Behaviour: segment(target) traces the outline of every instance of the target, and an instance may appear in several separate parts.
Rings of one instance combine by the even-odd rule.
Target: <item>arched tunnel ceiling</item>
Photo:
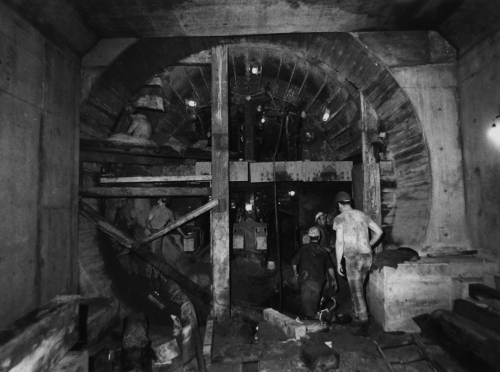
[[[317,62],[308,60],[305,56],[284,48],[266,44],[246,44],[230,46],[228,59],[230,99],[230,150],[238,151],[239,132],[238,109],[244,111],[244,105],[251,103],[261,111],[255,113],[254,122],[266,121],[257,125],[258,156],[256,160],[269,160],[276,146],[281,121],[286,111],[291,112],[292,123],[289,128],[295,131],[299,114],[307,116],[299,123],[327,143],[330,149],[330,159],[342,160],[360,152],[359,101],[359,93],[355,87],[333,70],[320,67]],[[132,105],[138,98],[152,95],[164,101],[164,111],[141,109],[140,112],[148,117],[157,133],[168,133],[194,144],[198,141],[209,139],[211,131],[211,69],[209,65],[186,66],[175,63],[159,72],[156,77],[161,79],[161,86],[151,87],[146,82],[128,102]],[[113,130],[125,131],[125,128],[108,127],[109,133]],[[196,102],[196,107],[189,107],[188,101]],[[323,118],[326,111],[330,113],[328,118]],[[252,68],[258,70],[251,73]]]
[[[497,0],[282,0],[269,1],[257,0],[238,1],[212,0],[208,1],[182,0],[171,1],[147,0],[5,0],[1,2],[11,5],[32,22],[51,40],[74,51],[81,58],[102,38],[212,36],[250,35],[292,33],[418,30],[436,30],[462,54],[492,33],[500,29],[500,8]]]
[[[386,132],[389,149],[393,163],[397,200],[392,200],[386,242],[398,246],[402,241],[410,246],[420,246],[425,236],[429,215],[429,201],[431,197],[431,180],[429,155],[419,120],[408,97],[385,66],[352,35],[345,33],[326,34],[257,36],[241,38],[190,38],[187,43],[183,38],[142,39],[133,45],[118,58],[102,76],[93,88],[81,111],[82,135],[92,135],[103,136],[109,133],[125,106],[145,82],[167,67],[187,57],[220,44],[245,47],[245,44],[269,44],[278,49],[294,51],[290,55],[303,56],[314,65],[337,76],[336,80],[343,82],[342,87],[348,87],[347,80],[357,88],[368,103],[372,106],[378,117],[380,131]]]

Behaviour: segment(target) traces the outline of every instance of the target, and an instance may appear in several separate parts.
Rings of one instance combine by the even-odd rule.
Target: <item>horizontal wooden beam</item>
[[[0,332],[0,366],[2,371],[14,371],[37,372],[52,371],[54,367],[75,344],[79,337],[79,296],[62,296],[20,318],[15,322]]]
[[[189,176],[146,176],[124,177],[101,177],[100,182],[104,184],[107,183],[136,183],[138,182],[145,183],[152,182],[150,183],[175,182],[207,182],[211,181],[212,177],[211,175],[191,175]]]
[[[134,144],[129,144],[103,140],[90,140],[82,139],[80,142],[80,151],[86,151],[130,155],[137,155],[161,158],[184,158],[206,160],[211,160],[211,152],[206,150],[191,148],[186,148],[179,152],[169,146],[142,146]]]
[[[147,156],[122,154],[110,153],[87,151],[80,151],[80,162],[107,163],[125,164],[146,165],[164,165],[169,163],[169,160],[166,158],[160,158]]]
[[[210,196],[212,191],[210,187],[88,187],[88,188],[79,188],[79,193],[80,197],[95,198],[133,197],[151,197],[174,196]]]

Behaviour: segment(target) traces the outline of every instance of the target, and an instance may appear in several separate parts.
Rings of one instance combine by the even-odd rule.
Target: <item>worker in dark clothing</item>
[[[315,217],[316,226],[320,232],[320,236],[319,245],[326,249],[326,250],[330,255],[330,257],[335,266],[336,259],[335,252],[331,244],[331,238],[326,227],[327,215],[322,212],[318,212]],[[328,280],[328,287],[325,287],[325,295],[332,297],[334,293],[338,292],[338,286],[335,274],[335,268],[334,270],[334,274],[331,279]]]
[[[303,246],[292,260],[292,264],[295,275],[300,285],[301,297],[306,319],[317,319],[317,314],[321,295],[323,287],[327,279],[330,280],[334,277],[334,270],[328,251],[319,245],[320,233],[317,227],[310,227],[308,234],[311,242]],[[299,276],[298,266],[300,271]]]

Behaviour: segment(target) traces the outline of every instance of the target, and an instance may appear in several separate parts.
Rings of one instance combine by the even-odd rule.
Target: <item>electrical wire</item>
[[[288,109],[283,116],[281,122],[280,129],[277,142],[276,147],[273,158],[273,167],[274,191],[275,213],[276,237],[278,256],[279,284],[279,311],[282,312],[282,284],[283,282],[282,269],[281,246],[279,229],[278,206],[277,186],[276,173],[276,159],[279,147],[280,147],[281,138],[285,121],[288,121]]]

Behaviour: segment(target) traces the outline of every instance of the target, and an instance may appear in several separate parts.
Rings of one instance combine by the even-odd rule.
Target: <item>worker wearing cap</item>
[[[292,264],[295,275],[300,285],[301,297],[306,319],[317,319],[317,314],[321,295],[323,287],[327,279],[327,273],[334,278],[334,269],[328,251],[319,245],[320,233],[317,227],[310,227],[308,234],[310,239],[310,243],[303,246],[292,260]]]
[[[371,217],[361,211],[353,209],[351,205],[351,198],[349,194],[345,192],[340,192],[335,196],[335,201],[341,213],[335,217],[333,224],[333,229],[336,230],[336,253],[338,265],[338,271],[339,275],[343,276],[347,275],[353,306],[351,313],[354,320],[368,324],[368,315],[365,298],[364,287],[364,282],[372,263],[372,248],[382,236],[382,230],[379,225],[374,222]],[[345,259],[346,273],[344,273],[340,263],[343,255]],[[370,229],[372,232],[371,240],[369,234]]]
[[[320,232],[321,238],[320,236],[319,244],[323,247],[329,252],[332,262],[335,262],[335,254],[330,243],[330,235],[327,230],[326,226],[327,216],[324,212],[318,212],[315,217],[316,226]],[[331,278],[328,278],[329,285],[327,289],[330,291],[337,292],[338,288],[337,282],[335,277],[335,273]],[[332,296],[334,293],[328,293],[328,296]]]

